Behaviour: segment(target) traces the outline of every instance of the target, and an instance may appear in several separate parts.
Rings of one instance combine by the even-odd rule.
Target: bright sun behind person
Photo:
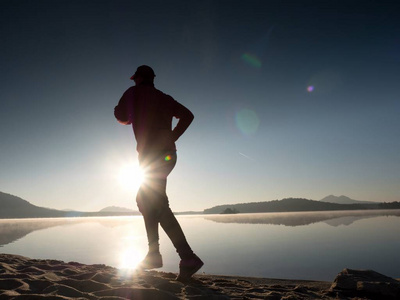
[[[121,186],[125,189],[131,191],[137,191],[144,180],[145,176],[144,171],[142,170],[137,162],[136,163],[132,162],[124,165],[120,168],[118,176],[118,181]]]

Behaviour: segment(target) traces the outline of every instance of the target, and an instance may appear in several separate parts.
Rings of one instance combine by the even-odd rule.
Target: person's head
[[[143,65],[138,67],[135,73],[130,79],[134,80],[136,85],[145,84],[154,84],[154,79],[156,75],[155,74],[152,68],[146,65]]]

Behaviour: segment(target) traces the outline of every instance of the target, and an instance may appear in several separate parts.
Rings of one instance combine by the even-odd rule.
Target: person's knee
[[[137,206],[140,212],[144,215],[148,211],[148,207],[150,203],[149,202],[146,196],[146,193],[142,190],[144,189],[140,188],[136,196],[136,200]]]
[[[139,209],[139,213],[140,211],[143,215],[144,210],[143,201],[142,203],[141,199],[137,199],[136,201],[138,209]]]

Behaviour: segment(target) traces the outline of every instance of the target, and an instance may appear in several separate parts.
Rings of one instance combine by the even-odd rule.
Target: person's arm
[[[132,123],[129,117],[129,110],[128,105],[129,99],[133,99],[133,88],[129,88],[123,95],[120,100],[118,104],[114,109],[114,115],[118,122],[124,125],[128,125]]]
[[[175,106],[174,115],[175,117],[179,119],[179,120],[176,126],[172,131],[172,134],[174,142],[178,140],[181,135],[183,134],[193,121],[194,117],[193,113],[188,109],[184,106],[178,102],[176,102]]]

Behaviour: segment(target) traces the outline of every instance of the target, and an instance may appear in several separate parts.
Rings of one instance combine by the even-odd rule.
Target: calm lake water
[[[178,216],[189,242],[197,254],[204,260],[205,264],[201,271],[207,274],[249,276],[274,278],[324,280],[331,281],[343,268],[372,269],[391,277],[400,278],[400,261],[398,257],[400,250],[400,210],[386,210],[384,211],[356,211],[322,212],[215,215]],[[147,243],[142,217],[120,217],[49,219],[0,220],[0,252],[20,255],[40,259],[54,259],[66,261],[75,261],[87,264],[104,264],[123,269],[132,268],[143,258],[147,250]],[[165,234],[160,229],[161,247],[164,263],[163,271],[178,272],[179,259],[171,243]]]

